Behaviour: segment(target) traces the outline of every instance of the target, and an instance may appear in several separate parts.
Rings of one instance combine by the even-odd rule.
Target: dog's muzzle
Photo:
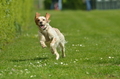
[[[46,29],[45,24],[44,26],[42,22],[38,22],[40,23],[39,27],[44,30]]]
[[[40,28],[44,30],[46,29],[45,25],[39,25]]]
[[[40,25],[42,25],[42,22],[40,22]]]
[[[41,23],[43,22],[38,23],[40,24],[39,27],[42,28],[45,26]]]

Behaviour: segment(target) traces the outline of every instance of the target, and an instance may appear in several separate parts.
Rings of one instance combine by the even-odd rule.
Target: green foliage
[[[51,0],[45,0],[44,3],[45,10],[46,9],[50,9],[51,4]]]
[[[21,30],[27,28],[28,25],[30,21],[30,17],[32,13],[31,11],[33,2],[33,0],[16,0],[18,1],[14,0],[0,0],[0,49],[2,49],[6,43],[10,42],[15,36],[17,31],[18,34],[19,32],[20,34]]]
[[[63,5],[64,3],[63,7],[65,7],[67,9],[75,9],[73,10],[80,9],[85,9],[85,3],[84,5],[83,0],[66,0],[65,4],[64,2]]]

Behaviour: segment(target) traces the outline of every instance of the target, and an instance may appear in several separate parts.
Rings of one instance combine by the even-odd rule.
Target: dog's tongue
[[[42,28],[44,28],[44,26],[39,26]]]

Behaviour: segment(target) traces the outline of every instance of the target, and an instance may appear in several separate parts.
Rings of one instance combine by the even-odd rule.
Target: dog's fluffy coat
[[[50,22],[49,17],[50,19],[50,14],[46,13],[46,15],[44,16],[40,16],[40,14],[36,12],[35,18],[35,22],[39,29],[40,43],[43,48],[47,47],[46,44],[46,42],[49,42],[50,44],[51,52],[56,55],[56,60],[60,59],[59,58],[59,52],[58,54],[57,49],[59,46],[62,50],[62,56],[65,57],[65,39],[63,34],[56,28],[51,27],[49,23]]]

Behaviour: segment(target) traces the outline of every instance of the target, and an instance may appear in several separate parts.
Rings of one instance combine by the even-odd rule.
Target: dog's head
[[[36,26],[37,24],[41,29],[45,29],[46,28],[46,24],[50,22],[49,17],[50,19],[50,14],[46,13],[46,15],[44,16],[40,16],[40,14],[36,12],[35,19]]]

